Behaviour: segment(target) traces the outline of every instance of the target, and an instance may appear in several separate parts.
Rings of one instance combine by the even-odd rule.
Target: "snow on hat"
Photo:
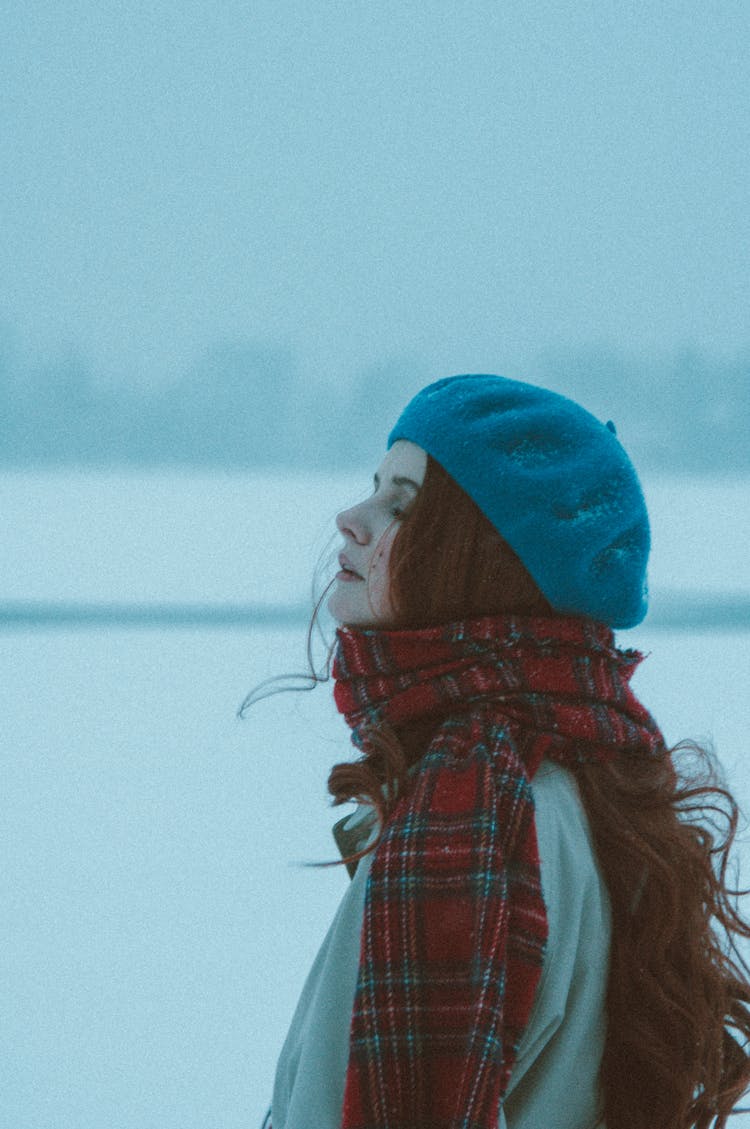
[[[617,438],[613,423],[603,424],[575,402],[553,391],[493,374],[467,374],[443,378],[421,390],[405,408],[388,438],[388,449],[400,438],[417,443],[453,477],[517,554],[551,605],[561,612],[590,617],[613,627],[630,628],[644,620],[648,606],[647,565],[650,543],[648,512],[635,468]]]

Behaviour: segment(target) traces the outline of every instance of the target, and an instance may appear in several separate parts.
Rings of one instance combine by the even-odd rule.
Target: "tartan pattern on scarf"
[[[494,1129],[541,975],[548,921],[542,895],[531,780],[544,756],[568,766],[579,760],[610,758],[616,749],[663,748],[662,733],[627,684],[644,655],[616,648],[611,628],[588,619],[505,616],[481,617],[420,630],[339,629],[333,668],[336,704],[352,729],[352,743],[367,752],[369,733],[383,721],[393,726],[434,716],[438,727],[409,784],[387,821],[368,875],[341,1129]]]

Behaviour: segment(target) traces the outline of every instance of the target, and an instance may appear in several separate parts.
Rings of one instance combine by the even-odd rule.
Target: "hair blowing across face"
[[[612,945],[607,996],[607,1032],[601,1074],[606,1129],[707,1129],[722,1126],[750,1081],[750,1060],[744,1048],[750,1037],[750,972],[734,946],[739,938],[750,938],[750,926],[735,907],[736,892],[726,885],[729,853],[738,823],[738,808],[730,792],[720,784],[712,754],[692,742],[682,742],[659,758],[628,755],[605,764],[581,764],[573,768],[612,906]],[[424,484],[404,520],[391,550],[391,595],[397,627],[424,627],[479,615],[505,613],[556,615],[523,565],[470,498],[429,456]],[[423,724],[377,733],[373,751],[356,762],[335,765],[328,781],[336,805],[353,799],[373,804],[383,821],[394,804],[383,797],[408,787],[408,769],[425,751],[432,731]],[[675,762],[677,753],[690,753],[690,761]]]

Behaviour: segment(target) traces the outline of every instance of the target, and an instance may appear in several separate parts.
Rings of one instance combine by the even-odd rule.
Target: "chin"
[[[328,612],[340,625],[367,628],[385,628],[390,624],[392,616],[383,614],[372,607],[366,597],[362,599],[364,589],[357,585],[354,591],[350,592],[345,584],[339,582],[328,597],[327,606]]]
[[[354,603],[344,599],[338,600],[335,593],[329,599],[327,605],[329,613],[340,626],[361,627],[371,627],[377,625],[373,621],[373,613],[369,610],[357,609],[351,605]]]
[[[352,600],[347,600],[345,592],[343,595],[338,591],[334,591],[329,597],[327,603],[327,609],[330,615],[341,625],[355,625],[363,619],[361,612],[358,616],[356,608],[352,607]]]

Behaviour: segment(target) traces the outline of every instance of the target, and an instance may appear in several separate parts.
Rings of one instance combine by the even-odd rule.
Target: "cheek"
[[[397,530],[393,529],[387,532],[372,559],[369,575],[369,587],[371,599],[382,607],[388,602],[389,576],[391,549]]]
[[[396,528],[390,526],[382,537],[372,558],[371,567],[372,574],[382,578],[387,577],[390,564],[391,551],[397,532]]]

